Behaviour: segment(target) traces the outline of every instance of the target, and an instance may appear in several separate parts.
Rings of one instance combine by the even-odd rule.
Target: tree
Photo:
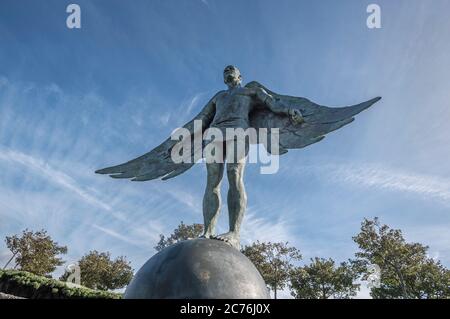
[[[378,265],[381,270],[380,283],[379,287],[371,287],[371,294],[372,298],[416,298],[420,299],[431,298],[450,298],[450,271],[439,262],[427,257],[428,247],[418,243],[407,243],[403,237],[401,230],[393,229],[386,225],[381,225],[378,218],[371,220],[365,219],[362,224],[360,233],[352,238],[358,244],[360,251],[356,253],[354,263],[363,275],[363,279],[367,279],[370,274],[368,270],[370,265]]]
[[[292,261],[299,260],[302,258],[299,250],[294,247],[289,247],[287,242],[283,243],[261,242],[258,241],[249,246],[246,246],[240,251],[250,259],[259,271],[267,284],[274,293],[274,298],[277,299],[277,291],[284,288],[289,278],[290,273],[293,268]]]
[[[327,299],[331,298],[338,299],[345,299],[356,295],[360,285],[353,283],[358,279],[359,275],[357,271],[353,268],[351,264],[344,262],[337,267],[335,265],[335,261],[332,259],[317,258],[312,259],[310,264],[294,269],[291,274],[291,295],[297,299]]]
[[[67,246],[59,246],[58,243],[52,240],[45,230],[41,230],[35,232],[25,229],[19,237],[19,235],[7,236],[5,240],[7,246],[13,255],[4,268],[15,258],[15,268],[19,265],[19,269],[43,276],[49,276],[56,268],[58,266],[62,265],[64,262],[58,255],[67,253]]]
[[[121,256],[112,261],[109,252],[99,252],[95,250],[85,255],[79,260],[78,265],[80,268],[81,280],[81,284],[89,288],[100,290],[109,290],[122,288],[130,282],[133,276],[133,270],[125,257]],[[66,280],[71,273],[66,272],[59,280]]]
[[[185,225],[182,220],[176,229],[175,228],[173,232],[167,239],[164,235],[160,234],[160,239],[158,243],[154,248],[158,251],[160,251],[165,248],[179,241],[186,240],[199,237],[203,232],[203,224],[199,224]]]

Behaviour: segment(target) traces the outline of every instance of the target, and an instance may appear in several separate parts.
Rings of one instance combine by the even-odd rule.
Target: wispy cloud
[[[186,114],[188,115],[192,113],[194,107],[196,107],[199,101],[199,100],[204,93],[198,93],[193,96],[189,102],[185,111]]]
[[[169,125],[168,124],[170,120],[171,116],[172,115],[168,112],[165,112],[167,113],[162,114],[159,118],[160,121],[163,126]]]
[[[88,203],[111,212],[111,206],[91,194],[81,186],[71,177],[65,173],[52,168],[49,164],[37,158],[17,151],[0,149],[0,159],[13,162],[20,164],[46,178],[50,183],[54,183],[78,195],[83,200]]]
[[[292,233],[291,228],[286,220],[283,220],[283,216],[279,216],[279,218],[275,220],[268,219],[257,215],[255,212],[249,209],[243,221],[242,238],[242,245],[250,244],[257,240],[264,242],[285,242],[287,241],[291,243],[295,242],[295,237]]]
[[[28,170],[32,171],[42,177],[46,178],[47,182],[52,183],[65,189],[76,195],[86,203],[113,213],[115,215],[120,219],[124,219],[120,212],[114,212],[113,207],[112,206],[96,196],[97,191],[84,186],[79,183],[72,177],[68,174],[54,168],[48,163],[39,158],[15,150],[7,149],[0,149],[0,160],[7,161],[22,165]],[[199,210],[201,200],[191,193],[178,187],[174,186],[169,190],[162,188],[155,189],[164,196],[169,196],[173,199],[189,207],[194,210]]]
[[[378,164],[358,164],[356,165],[346,165],[326,166],[328,173],[337,181],[355,185],[353,186],[375,188],[385,190],[414,193],[429,199],[436,199],[448,202],[450,199],[450,180],[437,176],[421,174],[406,171],[402,169],[397,169]]]
[[[96,189],[87,186],[79,182],[68,173],[56,169],[48,163],[37,157],[26,154],[19,151],[8,149],[0,149],[0,160],[6,161],[24,166],[25,174],[32,172],[42,178],[45,178],[47,182],[59,187],[78,197],[82,202],[108,212],[119,221],[128,225],[133,224],[133,220],[130,220],[126,213],[116,209],[114,203],[110,204],[98,197]],[[200,199],[190,192],[179,187],[174,186],[169,189],[163,187],[155,188],[153,197],[169,198],[174,201],[186,206],[195,211],[201,210],[201,197]],[[156,239],[160,233],[164,231],[164,226],[155,219],[151,225],[134,225],[134,232],[147,235],[146,241]],[[127,240],[126,236],[122,236],[118,233],[103,226],[95,225],[97,229],[101,229],[103,232],[123,241],[137,243],[137,241]],[[117,195],[106,194],[106,196],[116,196],[116,202],[123,202],[127,196],[140,196],[126,192],[120,195],[121,201],[117,201]],[[139,210],[134,205],[134,201],[130,202],[125,202],[125,209],[133,211]],[[51,201],[52,193],[42,192],[41,195]],[[155,234],[145,230],[145,227],[157,232]],[[29,198],[25,200],[31,200],[30,196]]]
[[[116,231],[112,229],[100,226],[96,224],[93,224],[92,227],[104,233],[121,241],[134,245],[141,246],[141,243],[134,240],[130,239],[130,236],[128,234],[126,235],[121,234]]]
[[[184,100],[178,108],[178,111],[174,114],[176,114],[176,120],[173,124],[177,123],[183,125],[194,117],[202,107],[199,104],[206,92],[201,92],[195,94],[187,99]],[[168,122],[175,118],[172,113],[168,119]],[[194,109],[196,110],[194,113]]]
[[[365,188],[388,191],[410,193],[420,195],[423,199],[432,200],[437,200],[442,203],[448,204],[450,200],[450,180],[439,176],[423,174],[389,166],[379,163],[344,163],[337,161],[335,164],[322,163],[311,165],[303,165],[297,168],[297,173],[305,175],[313,175],[327,182],[345,184],[352,187]]]

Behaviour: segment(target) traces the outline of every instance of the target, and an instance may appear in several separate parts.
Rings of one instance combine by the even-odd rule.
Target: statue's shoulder
[[[245,85],[247,86],[242,87],[242,92],[243,90],[244,95],[253,96],[257,94],[257,92],[261,90],[261,88],[259,87],[255,87],[249,86]]]
[[[222,91],[218,91],[213,97],[212,100],[215,102],[227,92],[224,90],[220,90]]]

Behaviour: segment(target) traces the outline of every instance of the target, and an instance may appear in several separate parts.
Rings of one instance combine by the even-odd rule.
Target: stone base
[[[137,273],[127,288],[124,295],[124,299],[266,299],[270,298],[265,282],[258,271],[248,258],[234,248],[219,240],[199,238],[180,242],[164,249],[148,260]]]

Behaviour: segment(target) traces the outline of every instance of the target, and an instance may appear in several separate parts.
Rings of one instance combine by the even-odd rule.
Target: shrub
[[[57,280],[35,275],[26,271],[8,270],[0,270],[0,292],[26,298],[37,299],[81,299],[85,298],[104,299],[118,299],[122,298],[122,294],[103,291],[99,291],[83,287],[70,287],[64,282]]]

